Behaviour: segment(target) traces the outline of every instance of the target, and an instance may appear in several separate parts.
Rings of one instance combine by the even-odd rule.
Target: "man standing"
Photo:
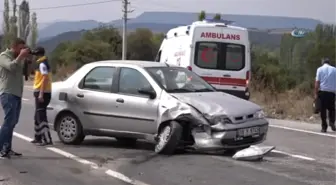
[[[5,51],[0,54],[0,100],[4,113],[4,121],[0,131],[0,158],[8,158],[12,155],[20,156],[22,154],[14,152],[12,149],[12,142],[13,132],[16,124],[18,123],[21,109],[21,101],[23,90],[23,75],[22,70],[24,59],[29,55],[30,51],[26,48],[24,40],[20,39],[15,39],[11,44],[11,48]]]
[[[51,98],[51,71],[49,63],[47,57],[43,55],[45,55],[45,49],[41,47],[37,47],[32,53],[37,56],[37,66],[35,70],[34,86],[35,108],[35,118],[34,116],[35,126],[34,128],[35,132],[35,139],[31,142],[40,145],[52,145],[52,140],[49,129],[47,117],[47,107],[50,102]]]
[[[328,127],[327,120],[327,110],[328,112],[329,122],[330,128],[331,126],[332,131],[336,131],[335,124],[335,104],[336,82],[336,68],[330,65],[330,63],[329,59],[323,59],[322,62],[322,66],[317,69],[315,85],[315,99],[319,99],[321,105],[320,110],[320,114],[322,122],[322,128],[321,132],[326,132]]]

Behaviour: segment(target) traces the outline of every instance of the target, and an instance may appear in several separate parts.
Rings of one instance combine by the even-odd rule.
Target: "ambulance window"
[[[206,69],[231,70],[234,71],[239,71],[245,67],[245,46],[243,45],[227,43],[215,42],[197,42],[196,45],[195,56],[194,61],[195,65],[201,68]]]
[[[233,44],[227,44],[226,46],[225,69],[228,70],[239,70],[243,68],[244,66],[244,46]]]
[[[197,57],[196,65],[202,68],[215,69],[217,68],[218,54],[219,49],[217,43],[211,43],[203,42],[198,44]]]

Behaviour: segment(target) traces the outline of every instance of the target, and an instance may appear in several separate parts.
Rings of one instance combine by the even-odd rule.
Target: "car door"
[[[76,104],[78,108],[82,113],[82,122],[87,123],[86,127],[94,130],[101,129],[110,129],[117,130],[121,128],[119,123],[115,121],[113,116],[116,112],[116,101],[117,97],[112,92],[112,85],[115,74],[116,68],[107,66],[102,66],[93,68],[82,80],[75,94],[76,98]]]
[[[156,133],[156,123],[158,112],[158,99],[151,99],[147,96],[139,93],[138,89],[146,87],[154,90],[152,86],[148,80],[139,70],[133,68],[123,67],[120,70],[118,85],[118,91],[117,100],[116,100],[118,104],[117,113],[120,117],[119,121],[123,124],[125,130],[138,133],[144,133],[151,134]]]

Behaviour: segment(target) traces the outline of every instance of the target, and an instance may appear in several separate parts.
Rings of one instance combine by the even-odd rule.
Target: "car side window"
[[[152,88],[151,84],[148,81],[144,75],[137,70],[136,69],[128,68],[121,68],[119,82],[119,92],[125,94],[136,95],[143,96],[138,91],[139,89],[146,88]]]
[[[115,70],[115,68],[113,67],[96,67],[87,74],[84,78],[83,84],[82,88],[85,89],[98,91],[111,92],[112,86],[113,77]]]

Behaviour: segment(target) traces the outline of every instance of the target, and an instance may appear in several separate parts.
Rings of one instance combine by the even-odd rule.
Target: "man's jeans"
[[[0,150],[1,150],[6,152],[12,149],[12,141],[14,129],[16,124],[18,123],[21,109],[21,97],[6,93],[4,93],[0,95],[0,100],[5,115],[3,125],[1,126],[0,135]]]

